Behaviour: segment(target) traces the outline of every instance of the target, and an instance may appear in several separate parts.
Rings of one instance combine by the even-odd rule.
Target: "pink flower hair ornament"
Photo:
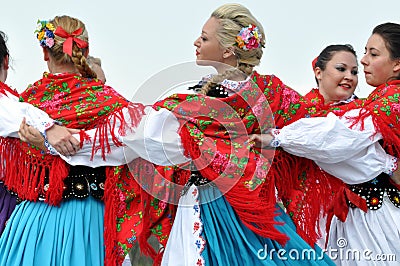
[[[263,47],[265,46],[262,43],[263,37],[261,33],[259,31],[258,27],[252,24],[251,24],[247,27],[243,27],[239,33],[236,37],[236,42],[234,45],[241,49],[245,50],[245,51],[259,48],[260,46]]]

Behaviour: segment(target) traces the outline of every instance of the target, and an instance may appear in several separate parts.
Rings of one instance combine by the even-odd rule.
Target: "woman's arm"
[[[1,121],[0,132],[0,136],[5,137],[14,137],[18,138],[18,132],[20,128],[20,125],[23,119],[26,118],[26,122],[30,125],[35,127],[41,132],[43,132],[54,124],[54,121],[43,111],[27,103],[23,102],[19,102],[19,98],[11,94],[7,96],[3,94],[0,94],[0,117]]]
[[[350,159],[355,155],[377,142],[383,137],[376,130],[371,117],[365,118],[362,131],[360,125],[350,128],[352,124],[352,118],[358,115],[358,110],[352,110],[342,117],[338,117],[332,113],[325,117],[303,118],[277,131],[273,131],[275,134],[275,145],[278,145],[288,152],[295,155],[328,163],[334,163]]]
[[[340,118],[331,113],[326,117],[304,118],[297,121],[279,130],[272,130],[270,134],[266,134],[251,136],[250,139],[255,141],[257,146],[267,146],[280,147],[292,154],[310,159],[315,161],[317,165],[327,172],[341,179],[346,183],[353,184],[365,182],[374,178],[382,172],[391,172],[393,169],[393,163],[397,164],[397,159],[386,153],[377,140],[382,139],[381,134],[377,133],[371,118],[365,119],[363,130],[357,125],[351,129],[352,117],[358,116],[358,111],[354,110]]]
[[[183,155],[183,149],[180,137],[178,133],[179,127],[179,123],[173,114],[164,108],[156,112],[153,108],[148,107],[138,126],[134,128],[129,127],[123,136],[119,133],[121,124],[120,120],[115,120],[116,125],[111,124],[110,128],[114,130],[113,134],[123,145],[117,147],[111,134],[107,135],[107,141],[103,140],[102,141],[110,144],[110,150],[103,154],[100,149],[95,149],[101,145],[99,138],[95,136],[97,135],[96,129],[88,130],[78,134],[73,135],[78,143],[82,141],[82,147],[77,153],[71,156],[57,148],[58,154],[67,162],[72,165],[85,165],[93,167],[112,165],[120,165],[125,164],[139,157],[143,158],[158,165],[177,165],[191,160]],[[34,129],[28,128],[26,124],[20,132],[30,131],[23,136],[31,142]],[[130,125],[130,118],[129,111],[126,107],[123,111],[125,123]],[[85,140],[79,140],[85,134]],[[50,144],[54,146],[54,143],[49,140]]]
[[[127,163],[136,158],[140,157],[153,163],[159,165],[175,165],[187,162],[190,158],[185,157],[183,153],[183,148],[180,137],[178,133],[179,129],[179,123],[173,114],[165,109],[157,111],[148,106],[145,111],[146,113],[142,118],[139,124],[136,128],[130,128],[125,135],[120,135],[118,131],[119,125],[115,126],[114,134],[124,146],[116,147],[109,134],[108,138],[112,148],[111,152],[107,154],[104,161],[99,152],[95,153],[93,158],[88,162],[98,165],[108,165],[111,163],[118,165]],[[90,142],[86,142],[76,155],[65,157],[66,161],[71,164],[78,164],[83,162],[90,158],[92,154],[93,147],[99,145],[95,141],[95,130],[84,131],[89,136]],[[128,110],[124,110],[126,120],[129,125],[129,119],[127,114]]]

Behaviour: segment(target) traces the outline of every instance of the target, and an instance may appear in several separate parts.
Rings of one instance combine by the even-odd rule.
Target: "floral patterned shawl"
[[[103,157],[110,151],[110,145],[107,134],[111,134],[115,146],[122,145],[113,134],[115,122],[120,121],[119,133],[123,135],[138,122],[143,112],[143,105],[130,103],[112,88],[95,79],[90,79],[68,73],[56,74],[44,73],[43,78],[31,85],[20,95],[20,99],[33,105],[45,111],[52,118],[61,122],[65,127],[80,129],[96,129],[96,137],[99,141],[99,146],[93,145],[93,153],[100,151]],[[36,201],[39,195],[45,195],[45,202],[51,205],[59,205],[62,199],[64,180],[68,173],[69,166],[59,157],[50,155],[35,147],[8,137],[1,149],[1,160],[6,161],[7,167],[3,169],[4,181],[8,188],[17,193],[19,197],[25,200]],[[127,166],[120,166],[116,167],[107,167],[106,172],[105,197],[105,227],[106,265],[117,265],[121,264],[128,248],[132,243],[129,239],[141,232],[141,222],[142,218],[139,214],[142,208],[140,199],[142,190],[132,177]],[[121,198],[118,193],[119,184],[123,179],[129,189],[127,197]],[[132,123],[127,124],[122,113],[122,108],[128,108]],[[122,215],[127,223],[132,222],[133,226],[125,227],[116,225]],[[48,186],[44,185],[48,177]],[[137,225],[136,231],[131,229]]]
[[[286,199],[285,204],[288,210],[297,226],[300,235],[312,245],[319,236],[319,232],[313,233],[316,223],[318,219],[317,215],[327,215],[327,225],[329,226],[332,215],[336,215],[340,220],[345,221],[348,210],[347,200],[344,197],[351,197],[357,206],[363,206],[362,200],[355,197],[347,190],[345,184],[340,180],[324,172],[320,175],[310,175],[309,170],[306,175],[301,169],[295,170],[291,169],[292,173],[303,173],[301,182],[287,182],[290,184],[294,184],[292,193],[289,189],[284,189],[281,198]],[[354,101],[340,105],[330,105],[326,106],[320,105],[322,97],[317,90],[313,90],[304,97],[316,105],[310,109],[311,116],[326,116],[330,111],[339,116],[343,116],[348,111],[354,109],[359,110],[359,116],[354,118],[353,125],[360,123],[362,124],[366,117],[371,116],[376,129],[382,134],[383,138],[381,143],[386,152],[396,157],[400,156],[400,124],[399,120],[400,114],[400,80],[389,82],[378,87],[365,99],[355,99]],[[303,158],[288,156],[292,159],[301,160],[303,164],[313,164],[312,161]],[[284,180],[290,180],[291,173],[284,175]],[[299,165],[298,162],[291,165]]]
[[[174,113],[181,123],[181,128],[180,132],[186,153],[190,156],[202,175],[213,181],[217,185],[245,225],[258,234],[284,243],[288,239],[274,227],[275,190],[274,175],[278,180],[279,169],[272,164],[274,152],[262,153],[247,142],[249,134],[265,132],[269,128],[280,127],[307,115],[306,101],[297,93],[282,83],[277,77],[268,75],[264,76],[254,73],[249,83],[238,93],[226,98],[215,98],[199,95],[175,94],[155,104],[155,108],[166,108]],[[182,185],[186,183],[189,173],[183,174],[181,169],[179,181]]]
[[[400,80],[395,80],[378,86],[366,99],[359,99],[338,109],[337,108],[330,110],[341,117],[344,113],[352,109],[359,109],[359,116],[353,119],[353,125],[357,124],[361,124],[361,130],[365,118],[371,116],[377,132],[381,133],[383,138],[380,143],[387,153],[397,158],[400,156],[400,113]],[[368,211],[365,199],[358,196],[348,189],[347,186],[343,185],[338,190],[337,196],[330,207],[328,219],[328,225],[332,216],[336,215],[343,223],[346,219],[349,207],[346,200],[349,200],[359,208],[365,211]]]

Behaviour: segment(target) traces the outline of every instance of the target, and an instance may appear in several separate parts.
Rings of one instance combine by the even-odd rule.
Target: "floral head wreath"
[[[46,21],[42,21],[38,20],[38,26],[35,32],[39,41],[41,46],[51,48],[54,46],[54,39],[55,35],[65,38],[63,45],[63,52],[71,56],[72,56],[72,49],[73,43],[76,43],[79,48],[84,48],[88,47],[88,43],[76,37],[83,33],[83,28],[80,28],[71,33],[66,32],[61,26],[57,26],[56,30],[53,24]]]
[[[41,46],[44,47],[52,48],[54,45],[54,32],[55,28],[53,24],[48,22],[49,21],[44,21],[38,20],[38,25],[36,30],[35,31],[37,39],[38,39]]]
[[[262,43],[263,37],[261,33],[259,31],[258,27],[252,24],[251,24],[247,27],[243,27],[239,33],[236,37],[236,41],[235,45],[239,48],[245,50],[245,51],[255,49],[260,47],[260,46],[264,47]]]

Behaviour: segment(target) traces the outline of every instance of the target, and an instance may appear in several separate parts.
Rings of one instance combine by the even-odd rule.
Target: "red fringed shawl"
[[[359,109],[359,116],[353,119],[353,126],[357,124],[361,125],[361,129],[363,129],[364,120],[371,115],[377,133],[381,133],[383,138],[381,144],[387,153],[395,157],[399,158],[400,154],[400,123],[399,119],[400,115],[400,80],[395,80],[382,85],[378,87],[365,99],[359,99],[354,101],[349,104],[330,110],[339,116],[343,116],[348,111],[354,109]],[[338,191],[337,196],[333,202],[330,209],[327,223],[330,224],[330,220],[334,214],[343,222],[346,220],[348,209],[347,200],[349,200],[358,207],[364,211],[368,211],[365,199],[359,197],[348,189],[346,185],[343,185]],[[323,113],[319,115],[326,115]]]
[[[335,214],[344,221],[346,213],[336,213],[335,210],[342,210],[349,207],[344,199],[346,188],[344,183],[340,180],[322,171],[321,174],[315,174],[317,168],[312,161],[282,153],[282,162],[292,167],[288,173],[283,172],[283,181],[277,183],[280,198],[283,199],[289,213],[297,226],[298,232],[309,244],[313,244],[319,236],[319,230],[315,231],[316,226],[320,215],[328,215],[328,225],[333,214]],[[343,116],[348,111],[354,109],[359,109],[359,116],[353,120],[353,126],[359,123],[362,125],[364,120],[371,115],[377,132],[381,133],[383,137],[382,145],[388,153],[396,157],[400,156],[400,137],[399,130],[400,104],[399,100],[400,92],[399,88],[400,81],[392,81],[377,88],[365,99],[358,99],[344,105],[328,106],[322,106],[323,99],[317,90],[313,90],[305,97],[314,107],[309,108],[309,113],[313,116],[326,116],[330,111],[339,116]],[[292,177],[295,178],[297,175],[299,179],[297,183],[296,180],[287,181]],[[346,205],[341,208],[335,208],[337,204]],[[311,171],[307,171],[307,167],[310,167]]]
[[[7,96],[7,92],[8,92],[13,95],[17,97],[19,97],[18,92],[15,90],[11,88],[6,84],[0,81],[0,93]],[[2,94],[0,97],[3,97]]]
[[[297,157],[280,149],[275,158],[274,166],[277,168],[277,177],[272,177],[275,181],[278,193],[278,198],[281,199],[288,213],[294,222],[297,228],[297,233],[308,243],[313,246],[322,234],[320,230],[320,218],[328,215],[331,204],[335,196],[335,192],[342,186],[342,182],[338,179],[323,171],[311,160],[301,157]],[[301,105],[306,111],[306,117],[326,115],[329,111],[339,109],[337,106],[324,105],[324,99],[318,90],[313,89],[307,94],[302,99],[308,103]],[[286,124],[283,124],[278,127],[280,128]]]
[[[319,221],[321,214],[326,214],[330,203],[334,195],[332,192],[337,185],[337,179],[331,180],[333,177],[323,171],[311,160],[305,158],[292,155],[279,148],[275,152],[275,156],[267,177],[267,185],[276,187],[278,199],[282,201],[297,228],[297,233],[312,246],[321,235],[319,228]],[[305,97],[300,96],[297,92],[286,86],[280,81],[272,85],[272,80],[267,76],[260,75],[255,73],[252,78],[264,92],[266,98],[270,104],[276,128],[281,128],[301,118],[310,117],[317,114],[317,111],[323,109],[323,99],[321,95],[318,96],[309,94]],[[267,200],[275,197],[275,192],[269,188],[262,191],[261,196]]]
[[[96,138],[93,143],[93,153],[100,151],[103,157],[110,152],[110,143],[108,143],[108,135],[111,134],[114,144],[118,146],[122,145],[114,134],[114,128],[118,120],[121,125],[118,131],[123,136],[126,130],[136,125],[143,114],[143,105],[130,103],[112,88],[103,84],[97,80],[84,78],[76,75],[67,73],[54,75],[49,73],[44,73],[43,78],[28,87],[26,91],[21,94],[21,100],[27,102],[48,113],[50,117],[61,122],[66,127],[78,129],[96,129]],[[44,195],[46,203],[58,206],[62,200],[64,178],[68,175],[69,167],[60,157],[49,155],[35,147],[11,138],[7,138],[1,150],[1,158],[7,166],[3,171],[5,183],[9,189],[17,193],[22,200],[38,201],[39,195]],[[106,171],[107,177],[105,187],[105,229],[106,265],[114,265],[121,264],[124,256],[117,247],[118,243],[121,249],[122,242],[125,246],[131,245],[124,236],[134,234],[129,230],[122,231],[117,225],[118,208],[124,201],[116,194],[117,180],[125,178],[129,180],[129,169],[124,165],[119,167],[108,167]],[[122,111],[123,107],[129,109],[131,124],[126,124]],[[141,204],[136,204],[134,208],[122,211],[125,213],[140,212]],[[129,185],[134,188],[136,196],[140,198],[140,187],[133,181]],[[96,139],[99,140],[100,145],[95,147]],[[48,180],[48,186],[44,186],[46,177]]]
[[[181,123],[181,135],[185,150],[202,174],[217,185],[245,225],[259,235],[284,243],[288,237],[276,230],[274,218],[275,202],[275,183],[269,180],[271,175],[279,179],[280,169],[274,167],[275,162],[271,165],[274,152],[262,154],[247,143],[248,135],[263,132],[278,125],[282,126],[307,115],[306,101],[301,98],[298,93],[287,87],[276,76],[261,76],[256,73],[251,77],[254,82],[250,83],[238,93],[227,98],[221,98],[217,99],[200,95],[174,95],[155,104],[159,108],[166,108],[172,111]]]
[[[359,117],[354,120],[353,124],[361,123],[361,126],[366,117],[372,116],[373,122],[377,131],[381,133],[383,137],[382,145],[386,152],[398,158],[400,155],[400,86],[400,80],[395,80],[382,85],[378,87],[365,99],[359,99],[345,106],[339,110],[333,110],[336,114],[341,115],[345,112],[351,109],[357,109],[361,108]]]
[[[186,153],[193,159],[196,166],[204,176],[213,181],[221,190],[244,224],[258,234],[284,243],[287,237],[276,230],[274,226],[275,186],[278,191],[278,198],[283,201],[296,225],[298,233],[312,246],[320,235],[318,224],[321,213],[326,213],[327,207],[333,198],[334,186],[330,184],[332,177],[321,171],[313,161],[291,155],[279,149],[261,154],[260,150],[255,149],[246,142],[248,134],[259,133],[269,128],[280,128],[303,117],[309,117],[318,113],[313,103],[285,85],[275,76],[254,74],[251,78],[253,83],[239,93],[227,98],[218,99],[197,95],[174,95],[155,104],[155,108],[166,108],[172,111],[182,124],[180,132]],[[159,166],[154,169],[143,164],[134,162],[130,168],[142,185],[150,190],[155,199],[162,199],[165,207],[156,220],[147,220],[146,230],[163,227],[163,236],[168,237],[176,206],[165,202],[178,203],[180,186],[186,183],[190,175],[187,166],[175,167],[163,167]],[[160,242],[165,245],[167,238],[162,238]],[[155,255],[148,248],[146,254]],[[142,243],[146,243],[147,238],[143,238]],[[155,262],[157,264],[160,257],[160,253]],[[163,219],[170,223],[163,223]]]

